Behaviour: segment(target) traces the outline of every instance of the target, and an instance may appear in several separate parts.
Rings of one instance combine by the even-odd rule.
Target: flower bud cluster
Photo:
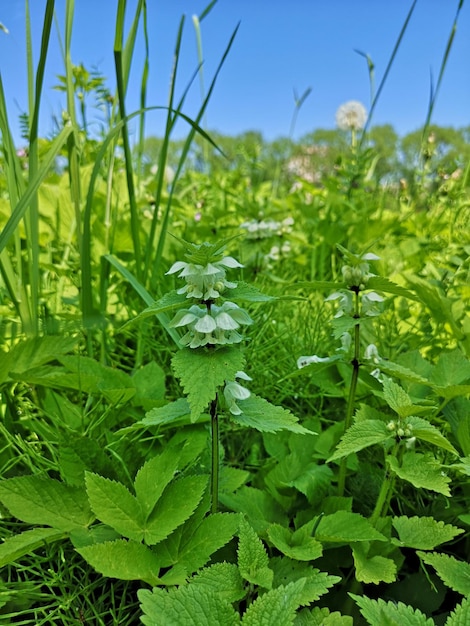
[[[401,439],[406,437],[408,440],[412,439],[414,443],[415,438],[413,435],[413,429],[412,425],[404,424],[399,421],[391,420],[386,426],[388,430],[395,433],[397,437]]]

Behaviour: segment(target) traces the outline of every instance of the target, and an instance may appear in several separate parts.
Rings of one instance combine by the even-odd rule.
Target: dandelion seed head
[[[360,102],[351,100],[343,104],[337,109],[336,116],[336,122],[338,127],[342,130],[359,130],[364,128],[367,118],[367,113],[365,107]]]

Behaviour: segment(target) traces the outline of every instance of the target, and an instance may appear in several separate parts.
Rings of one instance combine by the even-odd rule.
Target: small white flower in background
[[[337,109],[336,116],[336,122],[338,127],[342,130],[359,130],[364,128],[367,118],[367,113],[365,107],[360,102],[351,100],[343,104]]]
[[[233,415],[238,415],[242,414],[242,411],[236,403],[237,400],[246,400],[251,394],[249,390],[238,383],[235,380],[226,382],[223,393],[229,410]],[[248,381],[252,380],[247,374],[242,371],[238,371],[235,375],[235,379],[240,379]]]
[[[362,306],[362,313],[370,317],[377,316],[381,314],[381,308],[380,304],[384,301],[384,298],[375,292],[371,291],[363,294],[361,302]]]
[[[327,363],[332,362],[337,359],[334,357],[320,357],[316,355],[310,356],[303,356],[299,357],[297,361],[297,366],[299,370],[313,363]]]
[[[377,347],[373,344],[369,344],[366,348],[364,354],[364,358],[371,361],[376,364],[377,364],[381,361],[378,351]]]

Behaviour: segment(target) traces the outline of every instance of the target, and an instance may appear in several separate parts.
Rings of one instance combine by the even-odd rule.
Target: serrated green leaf
[[[364,596],[360,596],[350,593],[350,595],[359,607],[362,614],[370,626],[386,625],[401,626],[434,626],[434,622],[432,618],[428,618],[420,611],[404,604],[401,602],[386,602],[381,599],[377,600],[370,599]]]
[[[229,347],[210,350],[185,348],[174,354],[172,364],[176,377],[180,380],[189,403],[191,410],[191,422],[195,422],[211,401],[215,399],[218,388],[224,385],[225,381],[235,380],[236,373],[243,370],[244,362],[243,353],[237,348]]]
[[[316,601],[323,595],[327,593],[328,589],[341,580],[339,576],[332,576],[315,568],[308,564],[284,557],[276,557],[271,560],[270,565],[274,572],[273,587],[275,588],[281,585],[285,586],[302,578],[305,579],[305,584],[301,594],[301,600],[300,604],[304,606]]]
[[[289,529],[277,524],[272,524],[268,530],[268,537],[275,547],[281,552],[292,559],[302,561],[310,561],[314,560],[322,555],[322,544],[311,536],[304,532],[300,533],[297,531],[293,532]]]
[[[193,573],[199,568],[205,565],[209,560],[211,555],[230,541],[236,533],[239,525],[239,516],[232,513],[217,513],[203,519],[195,531],[188,537],[183,537],[177,558],[179,567],[184,568],[188,575]]]
[[[291,583],[286,586],[280,586],[267,592],[259,597],[252,603],[244,614],[241,623],[244,626],[273,626],[273,624],[281,624],[284,626],[289,626],[293,624],[295,617],[295,613],[301,602],[301,595],[306,580],[302,578],[297,581]]]
[[[269,302],[277,300],[277,298],[263,293],[253,286],[242,281],[238,281],[237,285],[235,288],[227,290],[224,294],[232,301],[259,303]]]
[[[277,523],[287,526],[289,521],[286,514],[282,511],[278,504],[270,494],[265,491],[251,487],[245,486],[233,494],[220,493],[220,501],[228,508],[246,515],[250,523],[257,533],[265,536],[268,526],[272,523]]]
[[[384,397],[388,405],[401,417],[405,417],[412,414],[412,410],[413,404],[409,396],[403,388],[388,378],[384,378],[383,385],[384,393]]]
[[[441,580],[449,587],[456,592],[468,597],[470,594],[470,564],[466,562],[460,561],[450,555],[438,553],[416,552],[423,562],[433,567]]]
[[[422,550],[432,550],[437,546],[452,540],[455,537],[464,532],[463,529],[447,524],[442,521],[437,521],[431,517],[419,517],[417,516],[410,518],[403,516],[392,518],[392,524],[398,534],[399,539],[392,539],[392,542],[401,547],[409,547]]]
[[[467,397],[470,393],[470,385],[449,385],[445,387],[438,385],[433,385],[434,392],[439,396],[447,400],[460,397]]]
[[[384,422],[376,420],[369,420],[365,421],[356,421],[345,433],[341,439],[334,454],[329,458],[327,462],[331,462],[359,451],[369,446],[382,443],[394,437],[393,433],[388,430]]]
[[[419,301],[419,298],[409,290],[401,286],[394,283],[388,279],[384,277],[377,276],[373,276],[368,279],[367,284],[367,289],[370,289],[382,291],[410,299],[415,301]]]
[[[269,567],[269,562],[265,547],[254,530],[247,521],[242,518],[239,527],[239,543],[237,553],[239,570],[242,577],[252,584],[258,585],[267,589],[271,589],[273,578],[273,572]]]
[[[441,354],[438,361],[431,374],[431,381],[440,387],[448,387],[456,385],[460,385],[470,379],[470,362],[461,351],[457,349],[450,352],[445,352]]]
[[[324,515],[319,524],[315,535],[318,540],[323,542],[346,543],[365,541],[386,541],[386,538],[373,527],[370,522],[359,514],[346,511],[338,511],[330,515]]]
[[[151,549],[140,543],[121,539],[114,541],[95,544],[75,549],[96,571],[107,577],[125,580],[142,580],[153,586],[159,584],[158,574],[160,569],[159,559]]]
[[[133,398],[133,405],[142,406],[146,411],[152,408],[157,404],[161,403],[165,395],[165,383],[166,375],[163,369],[154,361],[150,361],[134,373],[131,378],[135,386],[136,392]]]
[[[404,366],[394,362],[382,359],[380,362],[380,369],[384,374],[398,378],[412,383],[430,385],[430,381],[418,373]]]
[[[203,569],[191,579],[190,584],[193,586],[199,586],[207,590],[207,592],[214,592],[227,603],[232,603],[242,599],[246,592],[243,580],[236,565],[232,563],[222,562],[210,566]]]
[[[350,331],[354,329],[355,326],[361,326],[361,320],[354,318],[350,316],[340,316],[342,317],[332,318],[331,325],[333,329],[333,335],[335,339],[340,339],[343,334]]]
[[[134,485],[137,499],[141,504],[145,519],[149,516],[164,490],[173,478],[178,467],[180,456],[180,450],[175,447],[171,447],[167,446],[161,454],[152,458],[143,465],[136,475]]]
[[[144,536],[144,513],[140,503],[123,484],[86,471],[85,479],[87,492],[91,507],[98,519],[113,528],[123,536],[140,542]]]
[[[46,525],[66,532],[78,527],[86,527],[93,521],[94,517],[90,509],[85,491],[79,488],[69,486],[56,480],[40,475],[34,475],[7,479],[0,482],[0,500],[14,516],[23,521],[31,524]]]
[[[19,560],[24,556],[39,548],[66,537],[65,532],[51,528],[35,528],[7,538],[0,545],[0,567]]]
[[[169,484],[156,504],[152,513],[145,524],[144,537],[145,542],[149,545],[154,545],[166,538],[172,532],[187,520],[195,510],[199,503],[207,486],[208,478],[203,475],[201,476],[187,476],[179,479]]]
[[[298,614],[294,622],[294,626],[353,626],[353,618],[349,616],[343,616],[337,611],[330,613],[329,609],[327,608],[314,607],[312,610],[304,609]]]
[[[282,430],[286,430],[300,434],[316,434],[301,426],[298,422],[298,418],[289,411],[282,407],[273,405],[266,400],[251,393],[249,399],[237,401],[243,412],[241,415],[234,415],[230,417],[240,425],[254,428],[262,432],[277,432]]]
[[[161,425],[181,425],[182,423],[189,422],[189,418],[191,411],[190,407],[186,398],[181,398],[173,402],[167,404],[161,407],[156,407],[147,412],[145,418],[142,419],[140,423],[146,426]]]
[[[165,590],[156,588],[151,591],[142,589],[138,591],[138,598],[141,604],[141,608],[144,614],[140,618],[143,624],[151,626],[200,626],[239,626],[240,620],[238,615],[230,604],[215,592],[209,592],[202,586],[188,584],[175,589]]]
[[[379,555],[368,556],[368,546],[360,543],[351,545],[356,573],[356,579],[361,582],[368,584],[378,584],[382,582],[391,583],[396,580],[397,570],[397,566],[393,560]]]
[[[449,616],[446,622],[445,621],[445,626],[467,626],[470,622],[470,599],[466,598],[454,610]]]
[[[448,497],[451,495],[449,487],[450,479],[442,469],[441,465],[432,455],[413,452],[409,451],[404,454],[401,465],[395,457],[388,456],[386,460],[389,466],[396,475],[414,485],[415,487],[428,489],[442,494]]]
[[[406,419],[406,425],[412,427],[412,435],[419,439],[427,442],[444,449],[458,456],[458,452],[446,438],[441,434],[439,430],[424,419],[416,416],[411,416]]]

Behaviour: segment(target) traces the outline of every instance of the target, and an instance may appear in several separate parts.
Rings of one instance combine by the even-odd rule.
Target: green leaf
[[[115,541],[95,544],[75,549],[96,571],[107,577],[125,580],[141,580],[153,586],[159,584],[158,574],[160,569],[159,559],[151,549],[140,543],[119,539]]]
[[[440,579],[449,587],[456,592],[468,597],[470,594],[470,563],[459,561],[451,555],[436,553],[416,552],[423,562],[433,567],[436,571]]]
[[[179,567],[184,569],[189,575],[207,563],[214,552],[228,543],[233,537],[237,531],[239,524],[239,515],[230,513],[215,513],[203,519],[195,531],[187,537],[183,534],[182,541],[177,557],[177,562]]]
[[[465,357],[463,353],[457,349],[450,352],[445,352],[441,354],[439,359],[431,374],[431,380],[438,388],[447,387],[459,385],[470,380],[470,361]]]
[[[144,614],[141,618],[142,623],[148,626],[203,626],[239,626],[240,620],[238,615],[230,604],[220,595],[216,591],[210,592],[203,586],[188,584],[175,589],[165,590],[156,588],[151,591],[142,589],[138,591],[138,598],[141,604],[141,608]]]
[[[373,527],[370,522],[359,514],[346,511],[338,511],[330,515],[323,516],[319,524],[315,535],[318,540],[323,542],[348,543],[362,541],[371,541],[375,540],[382,541],[386,541],[386,538]]]
[[[141,406],[146,410],[152,409],[156,404],[160,404],[165,396],[165,382],[166,376],[164,370],[154,361],[150,361],[134,373],[131,378],[136,390],[133,400],[133,405]]]
[[[264,294],[255,287],[242,281],[238,281],[237,287],[227,290],[224,294],[229,300],[234,301],[258,303],[272,302],[278,299],[278,298]]]
[[[0,545],[0,567],[19,560],[24,556],[39,548],[66,537],[65,532],[51,528],[35,528],[7,538]]]
[[[458,456],[458,452],[446,438],[441,434],[439,430],[424,419],[416,416],[411,416],[406,419],[406,425],[413,427],[412,428],[412,435],[419,439],[427,442],[444,449]]]
[[[361,582],[368,584],[378,584],[382,582],[391,583],[396,580],[397,570],[397,566],[393,560],[379,555],[368,556],[368,546],[360,543],[351,545],[356,573],[356,579]]]
[[[428,379],[422,376],[417,372],[402,365],[388,360],[387,361],[382,359],[380,362],[380,369],[385,375],[391,376],[413,383],[430,386],[430,383]]]
[[[236,565],[232,563],[222,562],[210,566],[203,569],[189,581],[192,587],[197,586],[205,589],[208,593],[215,592],[219,598],[223,599],[226,603],[232,603],[242,599],[246,592],[243,580]]]
[[[413,404],[409,396],[403,388],[388,378],[384,378],[383,384],[384,392],[384,397],[388,405],[401,417],[405,417],[413,413]]]
[[[156,407],[147,412],[145,418],[142,419],[140,423],[146,426],[163,425],[180,425],[189,422],[189,418],[191,411],[190,407],[186,398],[181,398],[162,407]]]
[[[268,567],[269,560],[264,545],[248,522],[242,518],[239,528],[239,543],[237,552],[238,560],[238,566],[242,577],[252,584],[258,585],[267,589],[271,589],[273,578],[273,571]]]
[[[278,524],[272,524],[268,530],[268,537],[275,547],[287,556],[295,560],[304,561],[310,561],[314,560],[322,555],[322,544],[306,532],[302,528],[294,532]]]
[[[360,596],[350,593],[350,595],[359,607],[363,616],[371,626],[385,625],[390,626],[434,626],[434,622],[432,618],[428,618],[422,612],[400,602],[386,602],[381,599],[377,600],[370,599],[364,596]]]
[[[312,610],[304,609],[298,614],[294,622],[294,626],[353,626],[353,618],[349,616],[343,616],[337,611],[330,613],[329,609],[327,608],[314,607]]]
[[[323,595],[335,584],[341,581],[340,576],[332,576],[317,569],[312,567],[308,563],[304,563],[284,557],[276,557],[272,559],[270,564],[274,572],[273,587],[276,588],[281,585],[285,586],[302,578],[306,580],[301,595],[300,604],[304,606],[316,601]]]
[[[367,289],[371,289],[381,291],[392,294],[407,298],[415,301],[419,301],[419,298],[409,290],[394,283],[388,279],[384,277],[377,276],[373,276],[368,279],[367,284]]]
[[[392,471],[398,476],[414,485],[415,487],[428,489],[444,495],[450,497],[450,490],[449,488],[450,478],[443,472],[441,464],[430,454],[422,454],[410,451],[404,454],[401,465],[395,457],[388,456],[386,460]]]
[[[405,516],[393,517],[392,524],[398,533],[399,539],[392,539],[393,544],[403,547],[409,547],[422,550],[431,550],[443,543],[450,541],[455,537],[464,532],[463,529],[447,524],[442,521],[437,521],[431,517],[420,517],[416,516],[411,518]]]
[[[331,462],[359,451],[369,446],[382,443],[394,437],[393,433],[388,430],[384,422],[377,420],[366,420],[362,421],[356,421],[345,433],[341,439],[334,454],[327,461]]]
[[[216,398],[217,390],[227,381],[234,380],[237,372],[243,370],[244,362],[243,353],[237,348],[229,347],[214,349],[193,349],[185,348],[174,354],[171,362],[176,376],[180,381],[187,396],[191,411],[191,422],[195,422],[210,402]]]
[[[41,525],[46,525],[67,532],[79,527],[86,527],[93,521],[94,517],[90,509],[85,491],[79,488],[72,487],[53,479],[38,475],[11,478],[4,480],[0,483],[0,500],[8,509],[12,515],[27,523]]]
[[[257,533],[264,535],[267,533],[268,526],[272,523],[278,523],[282,525],[287,526],[289,522],[287,516],[281,509],[278,504],[270,494],[265,491],[251,487],[245,486],[233,494],[220,493],[220,500],[226,507],[238,512],[244,513],[247,516],[248,520]]]
[[[142,507],[144,518],[148,518],[164,490],[173,478],[179,466],[180,452],[179,448],[167,446],[161,454],[152,458],[143,465],[136,475],[134,485],[137,499],[140,503]]]
[[[85,479],[87,491],[91,507],[98,519],[113,528],[123,536],[140,542],[144,536],[144,513],[140,503],[123,484],[86,471]]]
[[[262,432],[277,432],[282,430],[286,430],[301,434],[316,434],[301,426],[298,422],[298,418],[282,407],[273,405],[266,400],[253,394],[252,393],[248,399],[237,401],[242,411],[242,415],[232,415],[231,418],[237,423],[243,426],[252,427]]]
[[[184,307],[182,306],[189,304],[185,294],[179,294],[174,290],[167,293],[161,298],[153,303],[132,319],[126,322],[121,328],[122,330],[130,325],[142,320],[146,318],[169,312]]]
[[[466,598],[455,609],[449,616],[446,622],[445,621],[445,626],[467,626],[470,622],[470,599]]]
[[[257,598],[249,607],[243,615],[241,623],[244,626],[272,626],[276,624],[284,626],[289,626],[294,623],[295,613],[301,602],[301,595],[306,580],[302,578],[297,581],[291,583],[284,587],[282,585],[265,593]]]

